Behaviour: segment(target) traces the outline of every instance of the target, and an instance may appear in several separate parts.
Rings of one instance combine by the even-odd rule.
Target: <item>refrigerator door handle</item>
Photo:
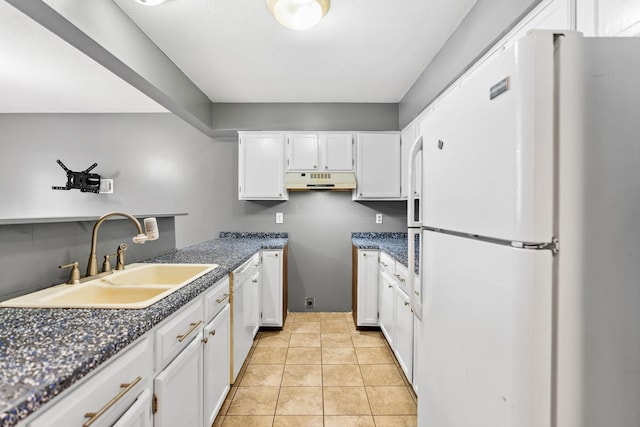
[[[420,247],[418,252],[422,254],[422,246],[421,241],[422,237],[422,229],[418,228],[408,228],[408,289],[410,296],[410,301],[412,312],[418,320],[422,320],[422,289],[421,291],[422,283],[421,279],[422,275],[422,262],[419,262],[418,267],[418,276],[416,281],[415,267],[416,261],[416,251],[415,249],[417,236]]]
[[[417,169],[417,163],[416,163],[418,156],[422,151],[423,145],[423,138],[421,135],[412,145],[409,157],[408,180],[408,203],[407,207],[408,227],[417,227],[421,226],[421,210],[419,205],[421,201],[421,195],[416,195],[416,179],[422,179],[416,176]]]

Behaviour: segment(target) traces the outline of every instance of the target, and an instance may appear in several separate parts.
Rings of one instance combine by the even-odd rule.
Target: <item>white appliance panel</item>
[[[537,242],[549,242],[552,238],[553,193],[553,38],[551,33],[544,33],[518,42],[494,58],[439,101],[420,126],[423,139],[423,225],[436,228],[514,241]],[[508,77],[509,89],[490,100],[490,89]]]
[[[503,427],[541,427],[550,425],[551,415],[552,300],[552,256],[549,250],[538,251],[524,250],[425,230],[422,241],[424,294],[423,322],[417,322],[419,407],[418,412],[418,426],[457,427],[480,426]]]

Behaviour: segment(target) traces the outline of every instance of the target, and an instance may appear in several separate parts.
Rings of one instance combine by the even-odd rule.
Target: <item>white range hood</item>
[[[327,190],[336,191],[349,191],[356,188],[355,172],[288,172],[286,175],[286,190],[295,191]]]

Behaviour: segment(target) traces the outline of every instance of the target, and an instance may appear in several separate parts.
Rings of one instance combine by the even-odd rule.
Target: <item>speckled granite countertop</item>
[[[221,233],[220,238],[168,253],[145,261],[163,263],[215,263],[220,267],[145,309],[48,309],[0,308],[0,426],[5,427],[13,426],[117,353],[235,269],[261,249],[281,249],[289,242],[287,233],[229,233]]]
[[[384,251],[397,261],[403,264],[404,266],[408,266],[408,241],[406,232],[354,232],[352,235],[352,243],[359,249],[378,249]]]

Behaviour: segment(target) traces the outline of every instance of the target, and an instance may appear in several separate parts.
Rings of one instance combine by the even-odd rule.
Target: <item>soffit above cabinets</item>
[[[266,0],[241,1],[237,0],[171,0],[154,7],[142,5],[133,0],[113,0],[146,34],[213,102],[240,103],[329,102],[398,103],[478,0],[413,0],[393,1],[371,0],[332,0],[329,12],[317,26],[307,31],[293,31],[280,26],[269,12]]]
[[[167,112],[166,109],[90,58],[6,2],[0,0],[0,84],[0,113],[65,113],[124,112]]]

